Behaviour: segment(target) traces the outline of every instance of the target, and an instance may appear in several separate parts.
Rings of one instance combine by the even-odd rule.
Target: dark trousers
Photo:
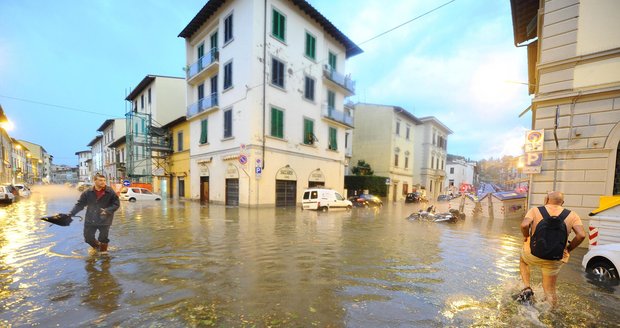
[[[97,240],[101,243],[109,243],[108,234],[109,236],[110,225],[84,225],[84,234],[85,242],[92,246],[93,248],[97,248],[98,244]],[[97,239],[95,237],[96,230],[99,230],[99,235]]]

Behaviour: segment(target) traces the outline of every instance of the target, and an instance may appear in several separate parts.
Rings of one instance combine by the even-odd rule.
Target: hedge
[[[388,187],[385,183],[387,177],[375,176],[364,176],[346,175],[345,178],[345,188],[348,190],[349,196],[353,195],[355,191],[358,191],[358,194],[367,189],[369,193],[378,196],[387,196]]]

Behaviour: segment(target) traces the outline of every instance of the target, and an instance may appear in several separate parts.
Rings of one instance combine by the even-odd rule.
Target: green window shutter
[[[316,41],[315,37],[314,37],[308,33],[306,33],[306,49],[305,53],[307,57],[314,59],[315,59],[315,47]]]
[[[283,111],[279,110],[275,108],[272,108],[271,117],[271,136],[281,138],[283,138]]]
[[[274,9],[273,12],[272,16],[273,18],[272,33],[275,37],[283,41],[285,41],[285,26],[286,22],[285,20],[285,16],[280,13]]]
[[[332,70],[336,70],[336,55],[331,52],[330,51],[328,57],[329,65]]]
[[[203,144],[207,143],[208,141],[208,121],[207,119],[203,119],[201,122],[201,132],[200,143]]]
[[[329,130],[329,149],[336,150],[337,150],[337,130],[334,128],[330,127]]]
[[[335,109],[335,93],[329,90],[328,91],[328,109],[331,110]]]
[[[312,120],[304,119],[304,137],[303,135],[304,144],[306,144],[310,145],[314,143],[314,139],[313,126],[314,122]]]

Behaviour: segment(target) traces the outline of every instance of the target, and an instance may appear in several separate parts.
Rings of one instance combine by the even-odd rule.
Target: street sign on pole
[[[243,165],[247,164],[247,162],[248,160],[246,155],[240,155],[239,158],[239,163]]]
[[[128,187],[132,184],[131,183],[129,180],[124,180],[123,182],[123,186]]]

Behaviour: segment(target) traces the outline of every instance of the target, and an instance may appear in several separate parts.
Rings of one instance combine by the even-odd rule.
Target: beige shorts
[[[566,259],[558,260],[548,260],[539,258],[531,254],[529,242],[524,243],[521,254],[521,258],[527,265],[537,266],[541,267],[543,275],[548,276],[554,276],[558,275],[560,270],[564,263],[568,260],[566,251],[565,254]]]

